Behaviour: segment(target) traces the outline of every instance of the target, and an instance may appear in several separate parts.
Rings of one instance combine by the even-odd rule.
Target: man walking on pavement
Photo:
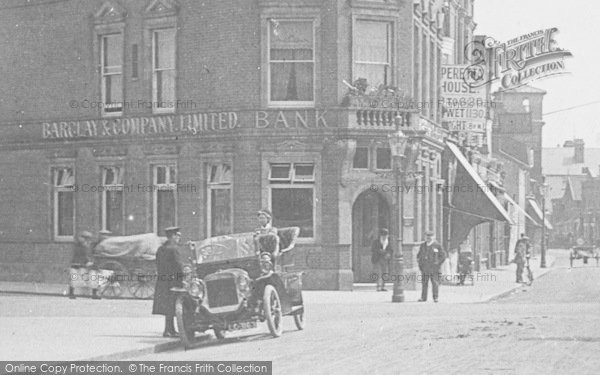
[[[433,231],[426,231],[425,233],[426,241],[421,244],[417,255],[418,263],[422,276],[422,292],[420,302],[425,302],[427,299],[429,279],[431,281],[432,287],[432,291],[434,302],[438,303],[440,276],[440,267],[446,258],[446,254],[441,245],[435,240]]]
[[[529,256],[529,251],[530,245],[528,239],[523,232],[520,239],[517,242],[515,246],[515,254],[514,259],[511,261],[517,265],[516,273],[516,283],[522,283],[523,281],[522,277],[524,269],[525,261],[526,257]]]

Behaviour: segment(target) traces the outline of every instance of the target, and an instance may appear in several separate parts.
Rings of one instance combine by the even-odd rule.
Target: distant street
[[[136,359],[157,360],[272,360],[275,374],[340,374],[457,373],[520,374],[575,373],[596,374],[600,368],[600,272],[593,261],[584,267],[579,260],[573,269],[568,269],[567,251],[556,253],[558,269],[536,281],[532,287],[524,287],[506,298],[485,304],[449,304],[417,303],[369,305],[359,300],[354,303],[320,303],[309,306],[308,325],[304,332],[295,331],[291,321],[286,322],[288,331],[279,339],[271,339],[263,326],[257,334],[244,333],[240,338],[230,338],[221,342],[211,339],[191,350],[160,353]]]

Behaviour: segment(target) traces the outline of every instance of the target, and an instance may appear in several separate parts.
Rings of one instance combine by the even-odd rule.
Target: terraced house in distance
[[[74,234],[82,230],[97,232],[105,228],[118,235],[156,232],[175,224],[189,240],[253,230],[256,224],[255,211],[263,206],[272,210],[276,227],[297,226],[301,228],[294,267],[306,270],[304,283],[307,289],[351,289],[354,282],[370,282],[370,244],[379,227],[401,228],[405,268],[414,270],[416,249],[424,231],[431,230],[441,239],[448,227],[442,214],[442,155],[449,133],[442,128],[438,69],[467,45],[473,34],[472,1],[356,0],[205,0],[4,0],[0,6],[0,67],[10,67],[10,74],[0,73],[0,280],[63,282]],[[397,182],[389,136],[402,129],[412,140],[404,156],[405,184],[429,188],[402,195],[402,215],[395,215],[393,187]]]

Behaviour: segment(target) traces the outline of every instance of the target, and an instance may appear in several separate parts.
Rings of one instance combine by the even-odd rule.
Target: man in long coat
[[[178,335],[175,329],[174,321],[175,313],[175,305],[176,295],[169,290],[174,287],[181,287],[183,278],[182,266],[185,264],[178,250],[178,246],[181,236],[178,227],[170,227],[165,229],[167,240],[157,251],[156,258],[157,274],[152,313],[165,316],[165,328],[163,334],[164,337],[175,337]]]
[[[428,288],[429,280],[431,280],[432,287],[432,291],[434,302],[438,302],[440,277],[440,267],[446,258],[446,254],[441,245],[435,240],[433,231],[426,231],[425,233],[426,241],[421,244],[418,254],[417,253],[418,264],[422,274],[422,293],[420,301],[421,302],[427,301]]]

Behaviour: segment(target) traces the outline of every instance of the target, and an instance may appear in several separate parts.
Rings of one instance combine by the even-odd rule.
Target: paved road
[[[484,304],[383,303],[371,304],[359,301],[316,301],[306,308],[308,324],[306,331],[295,331],[291,320],[286,322],[286,331],[280,339],[269,338],[265,327],[220,341],[208,339],[189,351],[178,350],[142,357],[135,360],[272,360],[275,374],[396,374],[400,373],[437,374],[531,374],[564,373],[595,374],[600,371],[600,270],[591,264],[584,267],[578,262],[575,268],[569,269],[565,253],[557,253],[558,269],[505,298]]]

